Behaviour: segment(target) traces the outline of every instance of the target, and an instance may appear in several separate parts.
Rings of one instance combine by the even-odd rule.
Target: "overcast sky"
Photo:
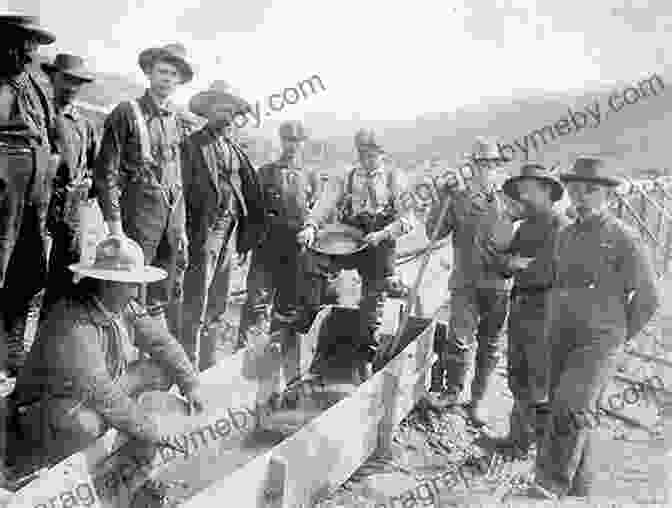
[[[176,99],[183,101],[197,89],[205,87],[214,79],[226,79],[250,100],[258,100],[318,73],[327,90],[292,107],[293,117],[304,111],[337,111],[348,117],[357,111],[363,119],[407,119],[426,112],[450,111],[462,105],[478,103],[481,97],[504,97],[530,90],[573,90],[618,81],[633,81],[664,70],[664,56],[672,42],[672,3],[668,0],[545,0],[535,1],[493,0],[451,0],[399,2],[376,0],[342,0],[335,2],[300,0],[212,0],[171,2],[167,0],[0,0],[0,8],[37,13],[59,39],[48,50],[75,52],[85,56],[96,70],[133,74],[140,81],[143,77],[136,65],[138,52],[144,48],[178,40],[186,45],[197,71],[193,86],[182,90]]]

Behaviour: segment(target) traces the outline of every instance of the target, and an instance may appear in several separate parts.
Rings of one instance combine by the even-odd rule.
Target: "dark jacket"
[[[213,225],[219,213],[223,190],[219,188],[218,167],[218,158],[215,146],[217,138],[207,126],[187,136],[182,149],[183,157],[183,177],[185,193],[187,228],[189,239],[190,259],[198,259],[193,255],[201,252],[209,230]],[[240,216],[237,237],[237,252],[243,254],[259,244],[263,239],[266,211],[263,203],[261,187],[256,173],[247,155],[235,142],[230,141],[230,146],[238,157],[240,166],[241,191],[248,212],[247,216]]]

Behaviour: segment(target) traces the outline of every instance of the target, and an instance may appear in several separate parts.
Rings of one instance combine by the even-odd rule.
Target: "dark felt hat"
[[[211,84],[209,89],[196,94],[189,100],[189,110],[194,114],[208,119],[211,115],[223,112],[227,112],[232,115],[239,114],[245,114],[253,109],[251,105],[240,96],[226,81],[220,80],[216,80]]]
[[[280,138],[285,139],[302,141],[308,139],[308,135],[301,121],[296,120],[284,121],[279,127],[278,132]]]
[[[559,201],[562,197],[564,193],[564,188],[560,181],[553,175],[553,173],[540,164],[526,164],[521,167],[519,174],[509,178],[505,182],[502,187],[503,192],[508,196],[517,201],[520,197],[517,183],[525,179],[536,179],[547,183],[552,187],[551,198],[554,201]]]
[[[148,73],[156,60],[159,59],[170,62],[176,65],[183,77],[182,82],[183,84],[192,80],[193,76],[193,69],[186,59],[186,49],[181,43],[173,43],[160,47],[156,47],[145,49],[139,54],[138,63],[143,72]]]
[[[560,179],[564,182],[579,181],[591,182],[611,187],[615,187],[620,185],[622,181],[608,173],[606,163],[602,158],[590,156],[582,156],[577,158],[571,170],[560,175]]]
[[[42,45],[47,45],[53,43],[56,39],[55,35],[48,31],[40,25],[38,16],[33,16],[18,14],[4,13],[0,15],[0,25],[10,26],[26,32],[36,40],[36,42]],[[0,31],[4,32],[1,27]]]
[[[91,82],[95,80],[93,74],[86,69],[83,57],[63,53],[56,55],[53,63],[47,62],[41,64],[41,67],[45,73],[50,74],[57,71],[63,72],[65,74],[85,82]]]
[[[329,224],[317,232],[315,240],[309,249],[322,254],[333,255],[346,255],[355,253],[365,248],[367,245],[363,240],[365,234],[360,230],[351,226],[343,224]]]

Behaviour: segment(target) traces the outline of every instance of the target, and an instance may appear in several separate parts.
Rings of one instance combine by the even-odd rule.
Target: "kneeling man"
[[[153,418],[139,407],[135,399],[142,392],[152,390],[167,390],[175,382],[195,410],[203,409],[196,373],[184,350],[162,322],[151,318],[136,300],[140,285],[161,280],[167,276],[166,271],[146,265],[142,250],[136,242],[124,236],[111,236],[98,244],[94,264],[81,263],[69,266],[81,279],[73,295],[56,303],[39,333],[17,382],[15,397],[19,431],[24,439],[11,440],[26,449],[30,446],[42,451],[42,459],[53,463],[85,447],[113,427],[147,443],[169,446],[169,433],[164,421]],[[138,359],[140,352],[148,354],[150,359]]]

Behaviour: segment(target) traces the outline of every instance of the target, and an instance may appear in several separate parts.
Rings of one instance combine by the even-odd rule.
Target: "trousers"
[[[477,402],[482,399],[493,372],[502,355],[504,347],[502,334],[509,307],[509,292],[502,289],[473,287],[454,288],[449,301],[450,311],[447,340],[439,350],[439,357],[444,374],[446,390],[454,394],[456,403],[463,397],[468,371],[475,361],[475,372],[471,387],[472,402]]]
[[[511,438],[525,450],[534,441],[536,434],[536,419],[533,407],[548,400],[548,374],[550,367],[547,354],[548,346],[545,334],[545,325],[547,297],[545,292],[526,293],[518,294],[512,297],[507,329],[508,341],[508,383],[514,399],[514,406],[510,420]]]
[[[234,247],[231,242],[237,220],[236,215],[228,212],[220,215],[208,232],[204,245],[197,253],[192,250],[194,259],[191,259],[185,275],[184,284],[183,325],[181,341],[187,353],[200,371],[211,367],[215,364],[216,342],[216,334],[206,333],[205,327],[209,321],[226,311],[230,278],[230,263]]]
[[[18,419],[21,436],[11,440],[9,453],[13,463],[22,471],[28,471],[36,467],[42,467],[45,463],[53,464],[90,445],[110,428],[95,410],[80,404],[76,399],[60,398],[29,406],[25,412],[19,414]],[[143,359],[132,362],[125,374],[118,380],[126,394],[135,399],[143,392],[156,390],[167,391],[172,384],[169,375],[154,361]]]

